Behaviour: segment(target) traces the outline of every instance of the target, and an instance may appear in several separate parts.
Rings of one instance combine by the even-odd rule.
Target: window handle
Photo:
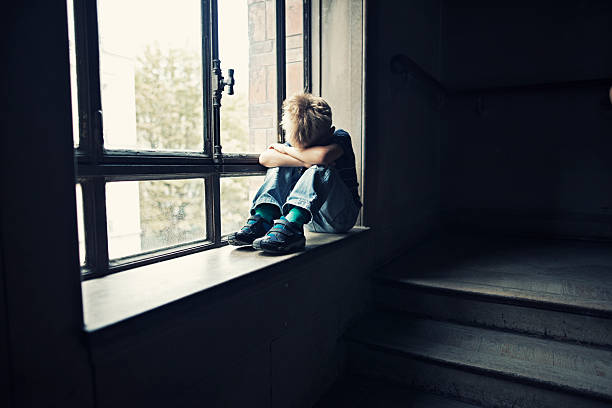
[[[222,92],[224,91],[226,84],[229,88],[228,91],[228,95],[234,95],[234,86],[235,82],[234,77],[234,69],[228,69],[228,78],[227,80],[223,77],[221,67],[221,61],[217,59],[214,59],[212,69],[212,79],[213,101],[213,106],[219,107],[221,106]]]
[[[235,83],[234,76],[234,69],[228,69],[228,79],[223,81],[223,88],[226,84],[228,87],[227,95],[233,95],[234,93],[234,87]]]

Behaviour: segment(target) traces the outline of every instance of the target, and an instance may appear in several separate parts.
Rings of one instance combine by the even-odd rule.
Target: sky
[[[170,2],[166,0],[98,0],[100,31],[105,50],[131,56],[137,56],[146,45],[156,42],[163,48],[185,48],[200,52],[201,45],[200,0],[175,0]],[[218,0],[219,52],[223,70],[234,68],[238,71],[248,72],[248,37],[247,0]]]

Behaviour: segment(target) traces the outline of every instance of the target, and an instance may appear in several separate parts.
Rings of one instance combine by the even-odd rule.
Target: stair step
[[[380,271],[375,278],[374,301],[381,308],[400,310],[432,318],[500,328],[576,342],[612,347],[612,246],[608,243],[599,243],[575,241],[540,241],[508,238],[483,240],[476,238],[455,236],[429,245],[395,260]]]
[[[428,317],[439,320],[447,320],[467,324],[495,328],[546,337],[564,341],[608,347],[612,347],[612,320],[588,315],[556,311],[548,309],[532,308],[525,305],[513,304],[503,299],[492,300],[476,295],[465,295],[459,291],[453,292],[426,290],[408,285],[376,284],[373,289],[374,303],[379,309],[401,311],[419,316]]]
[[[454,236],[431,244],[417,252],[399,258],[385,267],[377,276],[378,281],[468,294],[530,306],[612,318],[612,245],[608,243],[552,240],[544,241],[509,238],[484,239]]]
[[[356,376],[339,379],[325,396],[313,408],[337,408],[341,407],[362,408],[476,408],[476,406],[424,392],[399,386],[382,381]]]
[[[523,402],[516,406],[547,406],[551,407],[574,406],[573,399],[586,397],[594,400],[590,406],[599,406],[597,401],[608,401],[600,406],[607,406],[612,399],[612,351],[564,343],[522,335],[444,322],[415,318],[390,313],[382,314],[378,313],[367,317],[349,331],[346,336],[349,343],[358,346],[351,348],[351,362],[354,373],[381,376],[403,381],[410,377],[410,383],[444,394],[448,393],[461,399],[481,403],[486,399],[497,398],[502,395],[505,401],[518,401],[527,397],[539,399],[532,403]],[[551,390],[563,396],[559,401],[555,400],[555,395],[545,390]],[[489,403],[495,406],[507,406],[496,400]],[[482,385],[483,381],[496,382],[499,384]],[[441,374],[440,367],[447,367],[446,372]],[[410,362],[402,362],[402,356],[407,357]],[[428,375],[436,378],[428,383]],[[431,364],[439,367],[432,371]]]

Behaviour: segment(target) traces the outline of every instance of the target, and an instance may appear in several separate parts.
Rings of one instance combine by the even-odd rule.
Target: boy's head
[[[287,140],[293,147],[304,148],[315,145],[322,142],[330,136],[332,132],[332,114],[331,109],[327,102],[322,98],[308,93],[301,93],[293,96],[285,100],[283,104],[282,124]]]

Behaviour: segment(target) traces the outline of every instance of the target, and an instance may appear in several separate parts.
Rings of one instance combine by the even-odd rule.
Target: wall
[[[403,2],[367,2],[366,16],[365,131],[365,224],[374,228],[377,255],[381,261],[437,230],[439,223],[440,193],[439,153],[440,114],[435,102],[435,91],[422,78],[437,75],[440,70],[439,52],[440,14],[440,2],[427,0],[412,0]],[[416,76],[401,73],[395,69],[392,60],[398,57],[412,61],[423,69],[422,75]]]
[[[521,2],[504,2],[491,7],[478,0],[460,4],[447,0],[442,9],[443,30],[442,58],[444,62],[440,80],[451,89],[464,91],[452,95],[443,114],[444,129],[442,147],[443,202],[447,225],[457,228],[471,228],[551,235],[612,237],[612,163],[609,159],[612,148],[612,112],[606,100],[607,91],[612,82],[612,51],[610,47],[612,7],[609,2],[539,2],[535,5]],[[558,85],[532,86],[559,81]],[[513,90],[507,86],[529,86]]]
[[[27,5],[14,4],[2,13],[7,23],[1,25],[3,32],[3,63],[8,69],[1,78],[3,91],[0,148],[0,189],[2,196],[0,211],[2,266],[6,311],[6,324],[10,349],[10,406],[23,407],[62,406],[93,407],[92,378],[82,331],[82,313],[78,256],[75,196],[66,2],[33,1]]]
[[[451,90],[545,83],[563,81],[587,80],[609,78],[612,61],[612,48],[608,45],[612,34],[611,16],[612,4],[606,0],[581,1],[577,0],[541,0],[536,2],[527,0],[508,0],[492,2],[484,0],[471,0],[467,1],[445,0],[441,9],[443,41],[442,46],[443,69],[440,75],[441,82]]]
[[[2,254],[0,251],[0,368],[0,405],[9,407],[10,401],[10,383],[11,379],[10,366],[10,351],[8,325],[8,316],[6,308],[6,300],[4,280],[4,274],[2,258]],[[3,247],[0,241],[0,248],[4,248]]]
[[[276,0],[250,0],[248,6],[249,38],[249,131],[250,145],[259,147],[258,151],[263,150],[268,145],[276,142],[278,137],[277,128],[276,106],[277,100],[276,73]],[[302,0],[286,0],[285,5],[286,88],[286,95],[290,96],[303,90],[303,25]]]
[[[367,253],[368,237],[356,237],[335,248],[320,248],[311,252],[309,257],[297,259],[245,277],[227,287],[216,288],[90,335],[98,407],[164,406],[189,407],[203,403],[208,406],[248,407],[311,407],[342,370],[344,350],[339,337],[364,309],[368,290],[366,275],[373,266]]]
[[[359,194],[363,198],[363,170],[362,166],[363,154],[363,57],[363,5],[361,0],[338,1],[328,0],[318,0],[312,2],[313,8],[312,14],[314,22],[313,27],[313,67],[313,92],[322,96],[331,105],[333,113],[333,123],[336,128],[346,130],[351,136],[356,162],[356,169],[359,186]]]

